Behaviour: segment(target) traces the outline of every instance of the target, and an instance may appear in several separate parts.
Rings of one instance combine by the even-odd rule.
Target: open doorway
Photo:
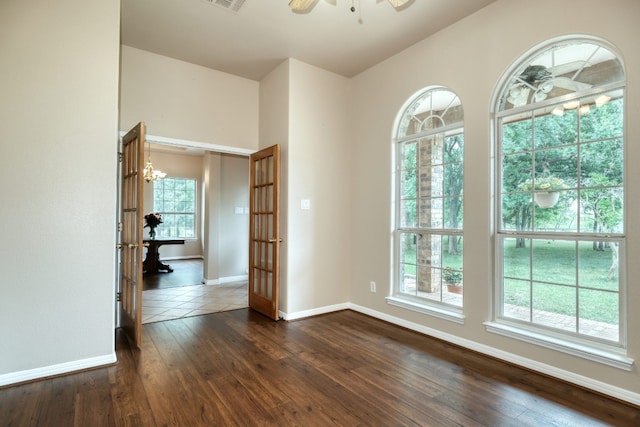
[[[145,162],[150,158],[154,168],[167,174],[165,179],[192,180],[196,181],[195,208],[193,212],[192,230],[183,235],[182,225],[190,222],[187,215],[179,214],[182,226],[178,227],[174,218],[177,212],[183,212],[183,200],[177,194],[175,204],[171,200],[174,190],[171,185],[161,185],[162,181],[145,183],[143,191],[143,214],[158,213],[168,220],[156,229],[157,239],[182,239],[185,243],[161,246],[159,259],[173,271],[155,271],[143,276],[143,295],[142,324],[247,307],[248,235],[249,222],[248,217],[249,159],[247,153],[186,141],[148,136],[145,148]],[[149,239],[149,230],[145,228],[144,239]]]

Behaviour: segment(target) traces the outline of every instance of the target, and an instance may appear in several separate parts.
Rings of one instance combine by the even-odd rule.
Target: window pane
[[[416,155],[417,147],[417,143],[413,142],[408,142],[401,145],[401,150],[400,169],[416,169],[416,161],[417,157]]]
[[[449,163],[462,162],[463,158],[464,139],[462,134],[457,134],[455,135],[446,137],[444,143],[444,162]]]
[[[523,191],[521,185],[528,180],[531,181],[532,159],[531,151],[517,154],[504,156],[502,160],[502,191],[504,192]]]
[[[423,198],[419,200],[419,216],[420,218],[418,227],[423,228],[443,228],[443,198]]]
[[[441,88],[426,91],[417,97],[405,111],[402,117],[398,131],[398,137],[404,137],[450,125],[455,123],[462,122],[463,118],[463,111],[459,98],[452,92],[447,89]]]
[[[417,202],[414,198],[413,200],[407,200],[401,201],[400,212],[400,226],[408,228],[416,228],[416,208]]]
[[[579,333],[608,340],[615,341],[619,341],[619,295],[614,292],[610,292],[587,289],[581,289],[579,292],[579,305],[580,309],[579,324]]]
[[[157,230],[157,236],[165,238],[195,238],[195,180],[182,178],[165,178],[154,182],[154,210],[162,215],[163,223]]]
[[[534,134],[535,148],[538,149],[575,143],[577,139],[577,110],[566,111],[563,115],[547,114],[548,109],[535,111],[536,116],[535,123]]]
[[[438,235],[423,234],[418,236],[417,245],[418,277],[417,283],[418,291],[428,293],[439,291],[440,279],[439,271],[434,271],[431,267],[441,267],[441,259],[442,237]]]
[[[532,321],[538,324],[557,329],[573,332],[577,331],[577,321],[576,317],[577,311],[576,291],[575,287],[561,286],[534,282],[532,294]]]
[[[507,154],[520,151],[531,150],[532,128],[532,123],[530,117],[528,116],[522,120],[518,117],[518,120],[510,123],[506,120],[503,122],[502,133],[502,150],[503,154]]]
[[[416,291],[417,259],[416,244],[418,235],[406,233],[402,233],[400,236],[400,292],[415,295]]]
[[[546,178],[555,178],[563,181],[564,186],[570,187],[574,187],[577,180],[577,145],[548,149],[536,151],[534,159],[535,165],[535,180],[540,181]]]
[[[503,289],[503,316],[524,321],[530,321],[531,317],[531,295],[530,282],[526,281],[510,279],[505,279]]]
[[[617,185],[622,185],[623,181],[623,152],[621,139],[613,139],[609,140],[589,143],[581,145],[580,160],[580,182],[582,187],[595,187]]]
[[[516,231],[516,230],[520,231],[531,230],[533,218],[532,199],[530,193],[516,193],[512,194],[504,194],[501,199],[502,203],[501,209],[502,215],[502,222],[501,227],[503,230]]]
[[[585,190],[580,192],[581,224],[581,232],[590,233],[623,233],[623,221],[624,217],[622,188],[618,187],[613,188],[605,188]]]
[[[584,288],[590,288],[617,291],[619,286],[619,246],[617,242],[594,241],[592,242],[579,242],[579,265],[578,274],[580,286]]]
[[[567,41],[560,43],[530,59],[515,70],[505,87],[501,96],[499,110],[503,111],[529,104],[539,103],[559,97],[563,97],[601,85],[624,81],[624,71],[621,63],[613,52],[602,46],[591,42],[579,41]]]
[[[602,94],[596,97],[589,111],[589,114],[582,115],[580,123],[581,141],[599,140],[604,138],[621,137],[623,134],[623,110],[622,99],[617,91],[612,93]]]
[[[576,232],[578,223],[577,206],[577,193],[574,189],[565,191],[543,192],[534,192],[533,197],[535,202],[534,211],[535,220],[534,223],[534,230],[540,232]]]
[[[503,277],[511,279],[524,279],[529,280],[531,276],[531,265],[530,261],[531,257],[529,248],[531,247],[531,243],[530,239],[518,238],[503,239]]]
[[[556,241],[540,240],[532,240],[532,265],[533,263],[532,275],[533,281],[550,282],[558,284],[576,285],[577,266],[576,261],[576,244],[572,241],[554,240]]]

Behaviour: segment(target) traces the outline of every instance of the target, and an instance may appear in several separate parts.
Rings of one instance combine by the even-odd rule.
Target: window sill
[[[454,322],[460,324],[464,324],[465,317],[461,310],[444,306],[431,305],[424,303],[396,296],[391,296],[386,298],[388,304],[417,312],[442,319]]]
[[[550,349],[558,351],[585,359],[627,371],[631,371],[634,363],[634,359],[628,357],[615,349],[607,349],[590,346],[539,333],[526,329],[503,323],[495,322],[484,322],[485,328],[489,332],[515,339]]]

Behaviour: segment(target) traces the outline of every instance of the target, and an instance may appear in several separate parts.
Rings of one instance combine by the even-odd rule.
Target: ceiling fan
[[[310,11],[317,2],[319,0],[292,0],[289,2],[289,6],[293,12],[302,13]],[[408,3],[413,0],[387,0],[394,8],[398,9],[402,7]],[[353,12],[355,11],[355,7],[352,4],[351,11]],[[335,4],[335,0],[332,0],[331,3]]]
[[[530,102],[539,102],[547,98],[547,94],[555,87],[561,88],[574,92],[582,91],[591,88],[591,84],[575,80],[582,70],[591,65],[586,61],[578,60],[550,67],[546,67],[542,65],[529,65],[515,78],[515,82],[510,89],[508,100],[512,105],[517,106],[524,105]],[[529,96],[533,92],[532,98],[529,102]],[[571,73],[574,73],[569,77],[566,76]]]

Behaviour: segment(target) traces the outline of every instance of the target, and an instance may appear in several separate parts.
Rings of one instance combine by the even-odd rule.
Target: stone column
[[[419,179],[418,192],[418,227],[423,228],[442,227],[443,217],[442,195],[443,189],[443,168],[442,164],[443,142],[443,135],[437,135],[420,140],[418,155],[418,175]],[[441,235],[422,234],[418,239],[416,247],[418,268],[417,275],[417,291],[433,293],[439,290],[441,281],[439,269],[432,270],[432,266],[440,267],[441,261]]]

